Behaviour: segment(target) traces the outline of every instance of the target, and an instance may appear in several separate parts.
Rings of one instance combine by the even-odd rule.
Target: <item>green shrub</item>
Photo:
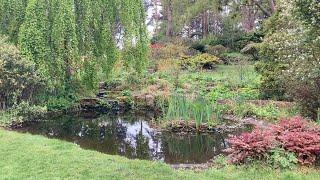
[[[223,34],[212,39],[210,43],[209,44],[213,46],[215,45],[219,45],[219,44],[224,46],[235,51],[239,51],[245,47],[247,45],[253,42],[256,43],[260,43],[264,34],[258,31],[251,33],[246,33],[236,28],[232,27],[226,27]],[[229,23],[225,24],[228,26],[232,26],[232,24],[227,24]]]
[[[185,57],[181,58],[180,63],[181,67],[184,69],[190,69],[188,68],[195,69],[193,68],[200,69],[214,69],[220,63],[220,59],[217,57],[216,56],[205,53],[206,54],[200,54],[196,56],[190,57]]]
[[[250,117],[255,116],[254,107],[252,105],[242,102],[237,102],[237,103],[231,106],[230,109],[231,113],[232,113],[237,116],[242,118],[246,117]]]
[[[205,52],[209,54],[219,56],[221,54],[226,53],[230,50],[222,45],[217,45],[213,46],[207,45],[205,48]]]
[[[46,114],[47,112],[47,107],[39,106],[30,105],[28,102],[22,102],[19,104],[14,106],[11,110],[12,111],[16,111],[18,116],[22,116],[28,118],[36,117],[40,117]]]
[[[250,57],[245,55],[241,53],[236,52],[232,52],[230,53],[224,53],[219,55],[219,56],[224,63],[227,64],[237,63],[243,61],[248,61],[252,59]]]
[[[216,86],[215,86],[213,90],[207,95],[211,101],[216,102],[218,100],[231,99],[235,96],[233,91],[231,90],[227,87],[223,85],[218,85]]]
[[[47,113],[47,107],[31,105],[27,102],[22,102],[19,104],[14,106],[6,111],[0,111],[0,126],[7,126],[12,124],[13,122],[18,123],[26,121],[35,119],[36,118],[40,118],[44,117]]]
[[[23,116],[19,116],[17,111],[15,111],[11,109],[10,109],[6,111],[0,111],[0,125],[1,127],[5,127],[9,126],[14,122],[19,123],[24,121],[24,120]]]
[[[192,44],[190,48],[193,49],[194,49],[202,53],[205,53],[206,49],[206,48],[205,44],[204,44],[200,42],[196,42]]]
[[[291,152],[288,152],[283,149],[278,148],[273,150],[272,150],[268,153],[271,155],[269,155],[267,160],[268,164],[269,164],[275,168],[284,169],[294,169],[296,166],[298,162],[298,160],[295,154]]]
[[[0,36],[0,103],[4,102],[6,107],[10,107],[20,101],[27,100],[29,101],[34,99],[38,93],[37,89],[43,86],[41,77],[37,74],[34,63],[22,57],[20,52],[16,46],[7,43],[6,38]]]
[[[258,73],[262,76],[260,88],[260,92],[262,97],[266,99],[270,98],[278,100],[281,100],[286,99],[285,96],[285,91],[284,84],[283,80],[279,78],[281,75],[283,70],[285,70],[287,66],[284,64],[280,62],[266,61],[260,61],[255,64],[255,68]]]
[[[253,109],[254,113],[257,117],[269,119],[267,120],[271,121],[275,121],[279,118],[280,114],[280,109],[273,104],[271,103],[270,103],[265,106],[259,107],[261,106],[255,107]]]
[[[182,56],[190,55],[194,55],[198,53],[197,51],[193,49],[193,50],[188,47],[183,43],[179,42],[173,42],[175,43],[160,44],[156,44],[151,46],[151,60],[153,60],[155,64],[159,60],[169,59],[174,58],[179,58]]]
[[[226,85],[218,84],[218,85],[214,87],[212,91],[210,91],[207,95],[211,101],[224,100],[228,99],[233,100],[239,101],[247,100],[251,100],[258,99],[260,95],[258,90],[257,89],[253,89],[249,87],[241,88],[234,90],[227,86]]]
[[[241,51],[241,53],[242,53],[246,54],[251,55],[254,60],[259,60],[259,44],[257,43],[250,43],[246,45]]]
[[[287,99],[294,100],[300,104],[304,115],[317,119],[317,110],[320,105],[320,97],[319,93],[320,89],[320,63],[320,39],[319,22],[316,21],[319,19],[319,7],[314,4],[319,4],[317,0],[299,1],[292,2],[288,0],[284,0],[277,8],[279,12],[274,14],[271,18],[266,21],[264,26],[267,31],[267,35],[259,47],[260,56],[263,61],[257,65],[257,70],[262,76],[262,80],[261,93],[267,98]]]
[[[52,97],[47,100],[46,105],[49,111],[62,110],[66,110],[70,108],[70,107],[74,105],[74,100],[68,98],[62,97]]]
[[[263,105],[256,105],[252,103],[243,101],[236,101],[236,103],[230,104],[228,104],[228,108],[229,112],[239,117],[255,117],[259,119],[263,119],[269,122],[276,122],[280,120],[281,118],[286,117],[291,117],[298,116],[299,112],[295,106],[289,107],[279,107],[275,104],[274,103],[270,103]]]
[[[244,87],[246,88],[240,88],[237,92],[238,99],[239,98],[245,100],[251,100],[258,99],[260,96],[259,90],[258,89],[254,89],[249,87]]]

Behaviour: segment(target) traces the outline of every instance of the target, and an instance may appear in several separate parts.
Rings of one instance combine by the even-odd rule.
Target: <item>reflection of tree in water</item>
[[[51,137],[55,137],[68,140],[67,136],[68,137],[75,134],[79,133],[79,129],[81,129],[81,123],[71,116],[65,116],[62,118],[55,118],[51,119],[38,123],[26,128],[28,132],[35,134],[38,134],[40,131],[42,135],[43,135]]]
[[[104,117],[95,120],[95,125],[99,127],[99,133],[98,137],[99,137],[100,146],[102,146],[106,153],[117,155],[122,155],[126,156],[127,144],[125,144],[125,140],[127,131],[127,127],[123,125],[122,121],[116,117]]]
[[[130,158],[162,160],[169,163],[202,163],[220,153],[225,147],[224,135],[187,135],[179,136],[175,134],[167,133],[157,133],[156,130],[150,127],[145,117],[137,116],[127,116],[127,118],[111,116],[101,116],[98,118],[88,119],[77,117],[65,116],[52,120],[38,123],[28,128],[26,131],[35,134],[41,134],[73,142],[85,149],[92,149],[101,152],[114,155],[121,155]]]
[[[99,137],[100,141],[104,146],[108,146],[108,153],[122,155],[131,158],[147,159],[151,159],[149,151],[149,138],[145,136],[145,129],[144,125],[142,121],[138,122],[130,120],[127,116],[125,121],[121,118],[107,119],[109,120],[104,119],[103,121],[99,122]],[[129,127],[130,131],[127,131]]]
[[[209,159],[213,158],[216,155],[220,154],[223,149],[225,149],[224,141],[224,137],[219,134],[211,135],[185,135],[181,136],[176,134],[172,134],[166,133],[168,134],[163,135],[163,149],[165,157],[165,161],[169,163],[201,163],[205,162]]]
[[[136,139],[136,154],[137,158],[142,159],[152,159],[150,158],[149,149],[149,138],[145,137],[143,133],[143,124],[141,120],[140,122],[141,126],[140,130],[135,139]]]

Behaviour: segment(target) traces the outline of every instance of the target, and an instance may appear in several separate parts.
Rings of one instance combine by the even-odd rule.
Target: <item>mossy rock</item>
[[[150,94],[138,94],[133,97],[134,99],[134,103],[136,108],[143,109],[155,109],[156,107],[156,97],[154,95]]]

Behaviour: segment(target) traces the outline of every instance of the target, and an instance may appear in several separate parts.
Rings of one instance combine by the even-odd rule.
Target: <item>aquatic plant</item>
[[[172,95],[171,96],[168,101],[168,105],[167,109],[164,109],[164,119],[168,121],[173,121],[182,120],[188,123],[189,121],[195,122],[197,129],[198,129],[201,124],[205,123],[216,124],[215,120],[216,120],[215,116],[214,105],[213,103],[209,101],[204,98],[199,96],[195,98],[188,98],[187,96],[180,94],[176,93]]]

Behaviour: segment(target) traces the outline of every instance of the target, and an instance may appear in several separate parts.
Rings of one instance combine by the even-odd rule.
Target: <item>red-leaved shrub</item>
[[[164,44],[156,43],[155,44],[151,44],[150,47],[152,49],[160,49],[166,46]]]
[[[281,121],[279,125],[272,126],[272,128],[277,135],[277,139],[285,150],[296,154],[300,163],[303,164],[308,164],[310,165],[314,163],[316,159],[316,157],[320,155],[320,128],[315,126],[299,117],[295,117],[290,119]]]
[[[268,151],[276,147],[276,137],[274,136],[272,131],[265,130],[259,129],[261,128],[256,128],[250,133],[244,133],[238,136],[231,137],[228,141],[230,145],[230,146],[226,151],[229,155],[230,161],[233,163],[242,163],[249,159],[260,159],[264,157]]]
[[[320,154],[320,130],[319,126],[317,126],[304,120],[300,117],[296,117],[288,119],[282,120],[279,124],[270,126],[269,128],[262,129],[257,127],[250,133],[244,133],[238,136],[232,137],[228,140],[230,147],[226,151],[229,155],[230,162],[235,163],[243,163],[249,159],[260,159],[266,156],[270,150],[277,148],[282,148],[287,151],[295,153],[298,159],[301,164],[314,164],[317,158]]]

